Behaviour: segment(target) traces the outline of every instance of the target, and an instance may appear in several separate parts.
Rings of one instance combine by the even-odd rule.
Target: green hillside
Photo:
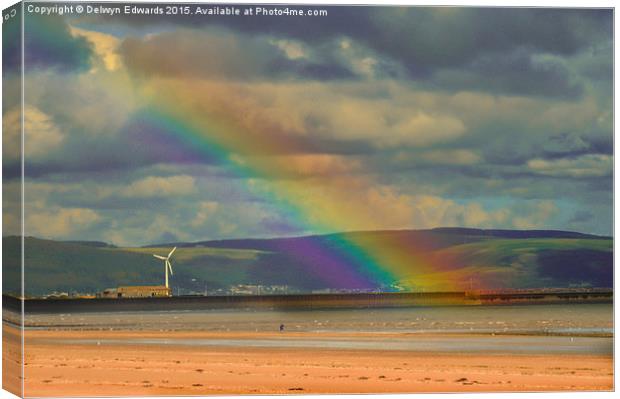
[[[613,241],[609,239],[584,239],[532,238],[530,239],[495,239],[474,243],[448,247],[434,253],[435,259],[455,259],[454,263],[472,271],[471,275],[483,286],[497,288],[531,288],[580,286],[613,287]]]
[[[466,287],[468,282],[478,288],[527,288],[580,286],[613,287],[613,240],[605,237],[563,238],[526,237],[508,238],[484,235],[475,232],[405,231],[396,233],[376,232],[355,233],[370,241],[378,235],[399,234],[414,241],[430,236],[437,245],[428,248],[424,257],[436,265],[433,278],[463,284],[451,286]],[[173,257],[174,274],[171,278],[171,285],[176,292],[202,292],[206,285],[210,291],[239,284],[284,285],[304,291],[327,288],[350,288],[342,286],[332,286],[313,269],[320,260],[305,256],[299,249],[311,242],[333,251],[341,250],[343,234],[285,239],[220,241],[195,244],[180,243]],[[55,292],[98,292],[106,288],[124,285],[163,285],[163,263],[153,257],[153,253],[165,255],[172,247],[123,248],[80,242],[59,242],[28,237],[25,242],[25,277],[26,295],[39,296]],[[19,294],[20,242],[17,237],[3,237],[3,293]],[[412,287],[422,277],[411,270]],[[390,287],[376,286],[385,289]]]
[[[31,238],[27,238],[25,244],[25,286],[27,295],[38,296],[54,292],[99,292],[106,288],[122,285],[164,285],[163,263],[152,256],[153,253],[166,254],[171,248],[108,248],[82,244],[60,242]],[[253,250],[247,250],[200,248],[178,250],[173,260],[174,276],[174,287],[197,288],[204,287],[205,282],[212,288],[248,282],[247,272],[261,252]],[[14,294],[19,293],[19,239],[15,237],[3,237],[3,292]]]

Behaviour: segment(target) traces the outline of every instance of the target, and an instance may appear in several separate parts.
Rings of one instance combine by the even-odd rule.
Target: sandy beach
[[[16,327],[10,327],[3,322],[2,339],[3,350],[2,353],[2,384],[3,388],[19,396],[21,395],[22,383],[21,375],[22,369],[22,362],[21,341],[20,330]]]
[[[557,350],[538,354],[536,350],[519,352],[504,346],[505,350],[450,350],[426,351],[422,348],[411,350],[373,350],[373,342],[414,341],[439,345],[443,342],[461,342],[465,337],[473,342],[489,340],[490,336],[386,334],[367,333],[343,334],[330,333],[164,332],[142,331],[67,331],[34,330],[26,332],[25,368],[26,396],[166,395],[340,393],[475,392],[511,391],[613,390],[613,359],[611,353],[584,353],[570,350],[570,337],[562,337],[562,344],[550,342]],[[367,342],[368,349],[342,349],[337,342]],[[606,349],[612,338],[592,338]],[[505,342],[524,339],[517,336],[503,336]],[[306,347],[317,342],[330,348]],[[545,346],[544,339],[557,337],[538,337]]]

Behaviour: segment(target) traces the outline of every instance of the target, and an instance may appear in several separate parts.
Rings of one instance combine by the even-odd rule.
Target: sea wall
[[[24,299],[25,313],[97,312],[124,311],[148,311],[252,308],[285,310],[295,309],[379,308],[425,306],[463,306],[529,304],[575,303],[613,303],[613,292],[609,290],[592,292],[555,292],[497,293],[487,294],[459,292],[419,293],[391,293],[284,295],[238,296],[183,296],[160,298],[92,299]],[[4,295],[3,306],[7,309],[19,312],[21,307],[21,299]]]

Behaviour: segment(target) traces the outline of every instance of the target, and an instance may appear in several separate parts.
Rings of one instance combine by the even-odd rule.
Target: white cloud
[[[325,176],[327,177],[339,174],[353,173],[363,169],[362,162],[354,157],[330,154],[318,153],[320,154],[300,154],[257,157],[248,157],[242,158],[237,156],[233,158],[234,161],[243,165],[250,163],[261,170],[269,170],[273,178],[280,177],[295,177],[299,178],[315,176]]]
[[[204,201],[199,204],[198,210],[195,216],[190,223],[193,227],[199,227],[204,225],[208,220],[212,218],[217,211],[219,207],[218,203],[214,201]]]
[[[393,132],[388,131],[381,143],[386,146],[397,146],[400,144],[409,144],[419,146],[423,146],[446,141],[456,138],[462,135],[466,129],[462,121],[452,116],[437,114],[432,114],[420,112],[402,120],[393,127]]]
[[[389,70],[391,76],[395,75],[402,76],[406,74],[405,70],[402,64],[391,59],[384,54],[381,54],[370,48],[351,38],[345,38],[343,39],[338,39],[331,43],[331,52],[335,60],[344,65],[359,76],[370,79],[380,79],[385,78],[385,70]]]
[[[448,142],[464,135],[467,129],[463,122],[457,117],[443,113],[413,101],[398,103],[386,101],[382,98],[361,98],[356,95],[341,94],[327,98],[327,92],[317,93],[319,97],[326,96],[320,102],[312,101],[299,101],[292,111],[301,121],[310,118],[320,121],[319,128],[312,126],[304,125],[303,132],[308,135],[318,134],[327,138],[355,141],[367,141],[379,148],[396,147],[404,145],[423,147],[438,143]]]
[[[559,210],[553,201],[539,201],[522,210],[519,216],[515,216],[512,221],[515,228],[520,229],[532,229],[544,227],[547,221],[556,214]],[[524,217],[520,215],[524,213]]]
[[[185,175],[178,176],[164,177],[157,177],[151,176],[135,181],[128,186],[120,190],[120,194],[127,197],[162,197],[188,195],[195,192],[195,178]]]
[[[288,58],[293,60],[305,58],[307,57],[307,50],[305,50],[304,46],[301,42],[297,41],[280,39],[279,41],[274,39],[269,42],[282,50]]]
[[[211,116],[215,116],[234,125],[245,136],[242,140],[259,140],[269,144],[266,139],[278,134],[310,138],[356,142],[367,142],[378,148],[409,146],[425,147],[433,144],[449,142],[465,135],[469,130],[460,117],[442,111],[437,96],[400,88],[394,84],[367,84],[329,83],[241,83],[205,81],[180,82],[162,79],[151,79],[147,85],[149,92],[162,92],[175,93],[180,107],[192,108],[201,103],[201,109],[212,110]],[[377,90],[387,91],[396,98],[392,101],[376,94]],[[260,153],[262,147],[254,146],[255,153]],[[199,119],[194,122],[205,122],[210,119]],[[265,151],[271,150],[272,146],[264,146]],[[244,109],[243,114],[239,114],[239,109]]]
[[[226,237],[233,233],[238,229],[238,225],[236,223],[223,221],[219,221],[218,224],[218,230],[219,234],[223,237]]]
[[[455,149],[453,150],[434,150],[424,151],[420,153],[404,152],[399,152],[395,157],[396,162],[420,162],[439,165],[470,165],[478,163],[481,159],[479,155],[472,151],[463,149]]]
[[[120,40],[114,36],[95,31],[91,31],[74,27],[70,27],[71,34],[75,37],[85,37],[93,46],[94,52],[98,58],[94,64],[91,72],[96,72],[101,64],[107,71],[115,71],[121,68],[122,64],[118,51]]]
[[[57,75],[41,72],[30,72],[25,82],[25,88],[29,104],[48,115],[53,119],[68,141],[73,139],[82,140],[97,137],[108,137],[126,133],[121,128],[125,126],[131,113],[143,105],[139,100],[135,86],[128,75],[123,69],[113,72],[100,68],[95,72],[77,75]]]
[[[53,122],[52,118],[34,107],[30,106],[26,106],[25,111],[25,123],[24,136],[25,150],[24,154],[26,159],[33,158],[37,158],[43,156],[59,146],[64,139],[63,135]]]
[[[336,231],[395,229],[420,229],[451,226],[458,226],[488,228],[510,228],[513,224],[513,220],[523,214],[519,207],[511,205],[490,209],[475,201],[470,201],[464,204],[436,195],[403,192],[400,187],[371,182],[363,177],[342,176],[326,180],[313,179],[306,183],[295,181],[284,181],[277,184],[276,192],[286,192],[300,207],[313,228],[326,228]],[[549,215],[543,213],[541,209],[536,208],[534,213],[526,210],[528,216],[519,218],[521,223],[529,219],[531,213],[533,218],[544,223]]]
[[[27,159],[39,159],[44,157],[52,151],[59,147],[64,140],[64,136],[51,117],[32,105],[26,104],[24,111],[24,136],[25,149],[24,154]],[[15,161],[20,159],[21,150],[21,107],[16,107],[7,111],[3,118],[3,155],[7,161]]]
[[[36,209],[28,207],[25,216],[25,229],[26,235],[48,238],[75,238],[77,233],[90,227],[101,219],[100,215],[91,209],[81,208]]]
[[[551,176],[581,178],[607,176],[612,173],[613,165],[613,160],[611,156],[599,154],[588,154],[573,158],[566,158],[550,160],[540,159],[533,159],[528,161],[527,165],[532,172],[543,175]]]
[[[463,211],[463,225],[471,227],[501,227],[505,225],[511,215],[510,214],[510,210],[506,209],[501,209],[490,211],[484,210],[481,204],[473,202],[465,206]]]

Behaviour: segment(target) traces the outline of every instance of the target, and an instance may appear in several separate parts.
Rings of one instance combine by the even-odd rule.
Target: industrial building
[[[100,298],[136,298],[159,297],[167,297],[171,296],[171,289],[165,286],[124,286],[116,288],[108,288],[98,295]]]

